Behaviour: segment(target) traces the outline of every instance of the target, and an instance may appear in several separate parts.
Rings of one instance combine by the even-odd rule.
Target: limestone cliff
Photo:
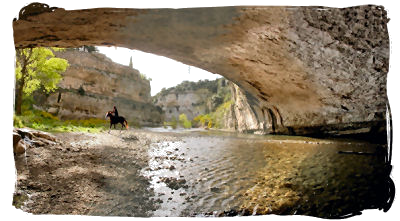
[[[215,110],[216,107],[221,104],[227,92],[229,92],[228,81],[223,78],[211,81],[207,80],[196,82],[191,82],[185,81],[178,85],[161,91],[153,97],[153,102],[165,112],[165,120],[170,122],[172,118],[179,119],[179,114],[185,114],[189,120],[191,120],[198,115],[206,114]]]
[[[59,84],[59,88],[56,92],[46,96],[36,96],[39,107],[64,119],[100,118],[104,118],[106,112],[112,110],[113,106],[117,106],[120,115],[125,117],[131,123],[138,123],[142,125],[150,125],[162,123],[161,115],[162,111],[151,103],[150,89],[150,85],[149,81],[141,77],[139,71],[129,67],[115,63],[104,55],[96,52],[91,53],[74,50],[68,50],[63,52],[57,52],[55,56],[68,60],[70,65],[63,74],[63,79]]]

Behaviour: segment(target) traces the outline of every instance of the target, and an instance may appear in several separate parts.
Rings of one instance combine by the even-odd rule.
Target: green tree
[[[53,51],[57,51],[62,50],[55,48],[28,48],[24,49],[16,49],[16,68],[15,73],[16,77],[15,94],[15,110],[17,115],[22,115],[22,108],[23,97],[33,94],[31,93],[43,87],[43,91],[47,93],[54,91],[57,87],[57,85],[62,78],[61,73],[65,71],[69,64],[68,64],[67,60],[55,57]]]

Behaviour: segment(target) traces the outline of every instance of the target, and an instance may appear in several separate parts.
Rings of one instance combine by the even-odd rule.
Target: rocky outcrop
[[[48,133],[31,129],[25,128],[14,128],[13,133],[13,150],[15,155],[20,155],[25,153],[28,148],[40,147],[45,146],[51,145],[55,145],[57,142],[56,138],[52,135]]]
[[[266,110],[264,114],[264,112],[258,105],[253,97],[249,94],[240,89],[237,85],[231,83],[231,92],[233,101],[230,110],[224,115],[225,121],[225,127],[229,129],[233,129],[237,130],[241,132],[267,134],[276,132],[277,123],[275,115],[271,115],[271,110]],[[275,121],[272,120],[275,118]]]
[[[252,95],[244,91],[235,84],[231,84],[232,102],[233,100],[230,110],[224,115],[225,128],[247,133],[266,134],[277,134],[300,135],[325,136],[350,136],[380,142],[386,142],[386,121],[375,121],[363,122],[355,123],[318,125],[305,127],[306,126],[301,126],[293,127],[283,125],[281,114],[277,108],[273,106],[266,107],[262,107]]]
[[[387,99],[386,92],[386,81],[389,57],[389,44],[386,12],[383,7],[368,5],[340,9],[320,7],[260,7],[248,6],[211,8],[169,9],[96,9],[67,11],[63,9],[30,10],[28,6],[22,11],[19,19],[13,22],[15,46],[19,48],[38,46],[76,47],[83,45],[113,45],[136,49],[164,56],[222,75],[236,84],[247,94],[251,95],[251,103],[257,103],[256,107],[251,107],[257,113],[267,119],[265,125],[273,131],[282,129],[288,133],[301,134],[342,131],[384,131]]]
[[[207,80],[196,82],[191,82],[185,81],[178,85],[161,91],[153,97],[153,102],[162,109],[165,114],[165,121],[171,121],[173,117],[177,120],[180,114],[185,114],[190,121],[197,116],[209,113],[215,110],[223,101],[225,96],[229,91],[228,81],[223,78],[211,81]]]
[[[117,106],[120,115],[125,117],[129,123],[138,123],[142,125],[147,125],[160,124],[162,115],[161,110],[151,103],[150,88],[150,84],[148,80],[142,77],[138,70],[122,65],[116,63],[102,54],[93,52],[91,53],[75,50],[68,50],[63,52],[56,52],[56,56],[68,60],[69,66],[63,74],[63,78],[59,85],[58,91],[47,96],[39,95],[35,97],[38,103],[37,107],[45,110],[57,116],[62,119],[104,118],[106,112],[112,110],[113,106]]]

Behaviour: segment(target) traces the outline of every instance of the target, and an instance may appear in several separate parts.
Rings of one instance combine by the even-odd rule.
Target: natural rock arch
[[[104,8],[70,11],[59,8],[53,8],[40,4],[24,7],[17,19],[13,21],[15,47],[20,48],[41,46],[74,47],[85,45],[111,45],[135,49],[160,55],[224,76],[238,85],[249,95],[253,107],[257,116],[276,132],[303,134],[324,131],[355,129],[367,132],[377,128],[385,129],[385,116],[387,100],[386,91],[386,82],[389,54],[389,44],[386,13],[383,7],[369,5],[342,9],[315,7],[228,7],[173,9],[126,9]]]

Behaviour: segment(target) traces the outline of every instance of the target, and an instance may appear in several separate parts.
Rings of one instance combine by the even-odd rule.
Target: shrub
[[[20,128],[24,127],[24,125],[20,117],[16,115],[14,115],[13,119],[13,123],[14,127]]]
[[[171,122],[169,122],[171,127],[174,129],[178,128],[177,127],[178,122],[177,121],[174,115],[171,119]]]
[[[205,127],[206,124],[208,128],[211,128],[212,124],[212,118],[210,114],[206,114],[204,115],[199,115],[194,118],[194,122],[196,122],[197,126]]]
[[[187,129],[191,128],[192,126],[191,121],[188,120],[186,115],[183,113],[179,115],[179,124],[183,127]]]

